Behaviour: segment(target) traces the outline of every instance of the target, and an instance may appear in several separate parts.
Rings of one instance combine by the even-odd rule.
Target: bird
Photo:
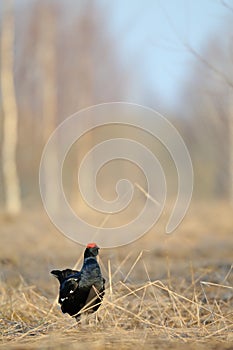
[[[101,304],[105,293],[105,280],[102,275],[100,267],[97,261],[97,259],[99,248],[96,243],[88,243],[84,252],[84,258],[82,267],[80,271],[74,270],[68,268],[64,270],[52,270],[51,272],[58,280],[60,284],[59,295],[58,301],[61,306],[61,310],[63,313],[67,313],[78,321],[80,320],[81,312],[90,313],[97,311]]]

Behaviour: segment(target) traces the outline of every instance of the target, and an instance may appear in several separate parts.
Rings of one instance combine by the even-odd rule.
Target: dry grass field
[[[96,316],[83,317],[81,324],[77,324],[75,320],[61,313],[57,304],[58,283],[49,273],[52,268],[80,267],[83,248],[71,241],[55,230],[43,210],[25,212],[15,221],[8,220],[2,213],[0,220],[1,229],[0,244],[0,348],[15,349],[158,349],[233,349],[233,268],[232,264],[233,240],[233,223],[232,210],[225,202],[216,203],[193,203],[185,219],[176,232],[169,236],[165,235],[162,230],[165,222],[165,216],[153,230],[135,243],[115,249],[102,249],[99,254],[103,273],[107,281],[107,289],[104,301]]]

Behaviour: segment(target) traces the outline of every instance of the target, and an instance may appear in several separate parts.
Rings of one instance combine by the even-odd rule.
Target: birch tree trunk
[[[233,103],[231,98],[230,98],[230,102],[229,119],[229,147],[230,147],[229,151],[230,153],[229,162],[230,182],[230,199],[232,207],[233,207]],[[231,95],[230,97],[233,97],[233,92],[231,88]]]
[[[80,45],[80,59],[78,63],[77,69],[79,70],[79,80],[80,88],[77,93],[77,97],[79,108],[79,110],[92,106],[94,98],[94,93],[93,80],[95,72],[94,71],[93,61],[94,49],[95,42],[94,42],[93,38],[95,31],[95,16],[96,14],[94,6],[90,1],[84,4],[85,8],[80,24],[80,28],[82,35]],[[83,202],[80,193],[77,197],[78,192],[74,190],[71,196],[71,201],[74,207],[78,210],[83,210]],[[86,183],[87,188],[92,180],[93,167],[94,161],[93,157],[91,157],[91,160],[88,164],[88,166],[85,177]],[[85,154],[91,150],[93,146],[94,142],[93,137],[93,133],[89,132],[86,136],[85,150]],[[86,122],[86,127],[91,124],[91,120],[88,119]],[[78,161],[80,156],[78,152],[77,154]],[[92,203],[95,198],[92,197]]]
[[[21,209],[21,202],[19,178],[17,172],[16,155],[18,136],[18,115],[16,98],[15,94],[14,77],[14,29],[15,31],[14,22],[14,4],[12,0],[4,0],[3,3],[2,28],[1,39],[1,82],[2,106],[4,118],[3,119],[3,137],[2,148],[3,176],[5,195],[5,205],[6,213],[11,216],[17,215]]]
[[[57,105],[56,66],[56,12],[54,12],[54,8],[44,4],[41,10],[41,18],[43,18],[40,29],[39,48],[39,62],[41,67],[42,77],[42,122],[43,130],[42,132],[45,145],[56,126],[57,114]],[[54,179],[58,174],[57,150],[54,150],[53,153],[48,155],[48,161],[44,169],[46,180],[45,196],[47,204],[52,212],[57,212],[59,208],[59,195],[54,186]]]

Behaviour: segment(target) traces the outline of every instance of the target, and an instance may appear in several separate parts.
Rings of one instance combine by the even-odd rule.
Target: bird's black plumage
[[[68,269],[60,271],[61,270],[54,270],[50,272],[57,277],[60,283],[59,302],[63,313],[67,313],[72,316],[75,316],[78,321],[80,315],[78,314],[80,311],[93,312],[97,311],[103,299],[105,287],[105,280],[102,276],[100,268],[96,258],[97,257],[99,248],[95,243],[89,243],[84,252],[84,258],[83,265],[80,271]]]

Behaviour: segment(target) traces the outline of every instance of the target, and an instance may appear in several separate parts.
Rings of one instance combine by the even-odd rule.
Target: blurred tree
[[[15,94],[14,77],[14,33],[15,29],[14,24],[14,1],[3,0],[3,5],[2,27],[1,36],[1,82],[2,104],[2,108],[4,117],[3,124],[2,160],[4,186],[6,203],[5,207],[8,215],[13,216],[19,213],[21,209],[20,187],[18,175],[17,171],[16,156],[18,137],[18,116],[17,103]]]
[[[58,19],[57,6],[56,8],[52,2],[46,4],[42,3],[39,9],[40,18],[44,20],[39,22],[39,28],[38,60],[39,61],[41,77],[42,99],[42,129],[44,144],[48,141],[50,136],[57,126],[58,113],[57,108],[57,56],[56,52],[57,44],[57,23]],[[57,149],[53,151],[53,153],[48,155],[47,162],[44,169],[46,180],[45,194],[48,207],[49,206],[50,210],[57,211],[59,202],[58,194],[54,185],[54,178],[59,174],[58,163],[58,151]]]
[[[54,0],[34,0],[27,2],[17,2],[16,13],[15,52],[15,82],[18,105],[18,113],[20,118],[18,152],[18,164],[21,177],[22,193],[25,199],[38,200],[38,169],[42,150],[50,135],[57,125],[67,117],[83,108],[99,103],[126,100],[130,94],[136,74],[131,62],[123,63],[118,46],[119,39],[110,28],[109,22],[110,18],[108,10],[101,2],[66,2]],[[77,185],[76,170],[84,154],[95,142],[95,134],[84,135],[85,142],[74,146],[73,156],[64,172],[63,180],[71,192],[77,197],[73,190]],[[56,162],[55,157],[48,166],[48,173],[55,174]],[[56,203],[56,199],[49,195],[48,196]],[[142,86],[138,84],[138,94]],[[47,175],[52,179],[54,175]],[[87,173],[87,184],[89,178]]]
[[[209,39],[202,53],[197,52],[190,44],[184,43],[186,48],[194,58],[192,73],[187,80],[183,91],[182,102],[182,115],[187,114],[192,117],[190,126],[193,130],[193,136],[190,147],[196,167],[196,173],[198,180],[199,190],[218,197],[228,197],[233,205],[233,125],[232,94],[233,93],[232,56],[229,50],[231,43],[231,39],[228,35],[228,40],[222,41],[222,33],[221,38],[216,36],[212,39]]]

